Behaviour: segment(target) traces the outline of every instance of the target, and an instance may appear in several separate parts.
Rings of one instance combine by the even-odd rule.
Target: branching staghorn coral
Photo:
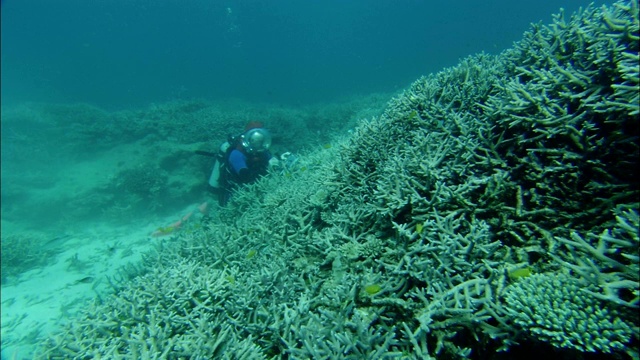
[[[134,280],[132,284],[104,303],[85,310],[80,316],[67,326],[66,332],[49,339],[45,345],[47,349],[38,354],[37,358],[92,358],[97,356],[116,357],[129,359],[152,358],[156,357],[174,359],[185,357],[226,357],[237,351],[252,359],[263,358],[258,347],[252,343],[251,337],[241,336],[231,322],[222,322],[219,318],[232,318],[236,306],[240,306],[241,302],[231,305],[227,302],[233,294],[223,289],[235,286],[225,277],[224,272],[190,262],[182,262],[163,268],[156,268],[151,272]]]
[[[569,252],[559,251],[557,255],[551,254],[553,258],[567,268],[573,271],[577,276],[598,288],[597,292],[585,289],[583,291],[596,298],[632,308],[640,308],[640,259],[639,255],[640,242],[638,233],[639,223],[637,209],[619,209],[615,209],[616,217],[616,223],[614,229],[607,229],[598,235],[589,232],[588,238],[597,239],[597,243],[586,240],[575,232],[571,234],[571,239],[559,238],[557,240],[568,248]]]
[[[43,265],[47,262],[61,251],[58,247],[52,246],[58,239],[62,239],[66,236],[61,235],[52,239],[47,239],[43,234],[36,232],[21,233],[10,230],[6,230],[2,232],[0,252],[1,256],[1,280],[2,284],[8,283],[25,272]]]
[[[637,337],[637,327],[623,319],[635,318],[637,324],[638,318],[636,314],[629,313],[628,309],[618,308],[593,296],[596,287],[565,274],[544,273],[536,274],[518,281],[505,290],[506,309],[516,325],[531,336],[549,343],[557,347],[575,349],[586,352],[598,352],[608,353],[625,349],[633,336]]]
[[[504,54],[506,58],[516,65],[513,77],[500,86],[504,90],[491,97],[482,107],[499,132],[503,132],[502,144],[497,144],[497,151],[505,154],[504,158],[513,173],[523,174],[518,180],[522,193],[522,206],[556,210],[552,219],[571,226],[588,229],[610,217],[609,210],[617,204],[637,200],[628,169],[637,164],[638,112],[638,90],[638,62],[632,65],[628,59],[638,57],[638,10],[636,2],[617,2],[611,9],[591,7],[572,16],[569,22],[565,22],[563,14],[556,16],[553,25],[548,27],[535,26],[514,49]],[[619,96],[626,96],[615,102],[610,99]],[[611,27],[613,23],[625,25]],[[618,89],[631,90],[622,93]]]

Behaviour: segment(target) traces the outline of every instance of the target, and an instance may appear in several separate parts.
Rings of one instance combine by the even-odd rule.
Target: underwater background
[[[561,7],[571,12],[591,2],[584,0],[542,1],[533,6],[524,3],[502,0],[451,5],[429,1],[411,0],[397,2],[385,1],[270,1],[262,0],[242,1],[168,0],[159,2],[138,0],[88,1],[4,0],[2,4],[2,100],[5,106],[23,101],[86,102],[105,108],[124,108],[177,99],[239,97],[247,100],[292,104],[327,101],[348,95],[401,90],[418,77],[454,65],[461,57],[480,52],[497,53],[512,45],[532,23],[546,20]]]
[[[639,358],[639,183],[633,175],[639,161],[638,3],[632,2],[543,1],[532,4],[509,1],[445,4],[422,1],[68,1],[4,0],[1,4],[1,115],[2,359],[14,359],[359,358],[382,359],[439,358],[505,359],[526,354],[556,358]],[[292,153],[282,167],[234,193],[227,207],[218,207],[207,183],[219,143],[257,119],[273,133],[273,154]]]

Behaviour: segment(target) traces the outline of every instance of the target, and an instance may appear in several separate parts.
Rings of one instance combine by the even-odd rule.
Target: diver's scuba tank
[[[225,184],[222,177],[223,173],[221,172],[225,171],[224,165],[226,160],[225,159],[226,154],[231,145],[230,141],[225,141],[227,142],[222,143],[219,149],[209,180],[209,185],[214,188],[219,189],[223,188]]]

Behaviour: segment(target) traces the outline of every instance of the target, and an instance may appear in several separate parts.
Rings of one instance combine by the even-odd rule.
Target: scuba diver
[[[243,134],[236,136],[229,136],[228,140],[221,145],[209,179],[209,184],[218,195],[218,201],[221,206],[225,206],[231,195],[233,188],[239,184],[247,184],[255,181],[267,173],[269,167],[277,165],[278,160],[272,156],[269,150],[272,138],[268,130],[259,122],[251,122],[246,126]]]

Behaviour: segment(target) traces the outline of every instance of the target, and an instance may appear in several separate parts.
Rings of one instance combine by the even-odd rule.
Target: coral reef
[[[9,230],[3,231],[0,242],[1,246],[0,254],[1,258],[0,262],[1,266],[1,281],[3,285],[23,273],[29,270],[34,269],[47,263],[51,257],[55,256],[61,250],[52,245],[58,238],[49,239],[45,238],[43,234],[32,232],[20,232]]]
[[[157,267],[149,273],[135,279],[132,286],[119,292],[118,297],[111,298],[106,305],[98,305],[99,311],[89,310],[86,316],[75,322],[64,337],[51,339],[49,352],[59,355],[53,356],[46,352],[39,355],[45,357],[82,358],[127,356],[134,359],[159,357],[181,358],[187,356],[191,358],[232,358],[221,354],[232,354],[246,358],[258,359],[263,358],[257,345],[252,344],[252,338],[239,338],[237,334],[230,331],[230,326],[216,319],[234,315],[233,310],[242,306],[242,297],[232,292],[234,285],[226,279],[224,272],[189,262],[181,262],[168,267]],[[108,340],[96,343],[95,338],[107,335]],[[233,303],[235,299],[241,300],[238,304]],[[220,326],[209,326],[216,322]]]
[[[147,256],[145,266],[152,271],[122,285],[111,297],[83,312],[80,320],[73,319],[62,333],[44,342],[38,354],[41,358],[153,357],[332,358],[462,358],[516,349],[520,343],[548,344],[579,359],[583,352],[637,357],[638,329],[638,239],[639,187],[630,170],[638,167],[638,57],[639,20],[637,2],[619,2],[609,7],[589,7],[565,20],[561,13],[550,26],[535,25],[514,48],[497,56],[482,54],[467,58],[457,66],[417,80],[404,93],[391,100],[381,116],[362,121],[349,137],[332,141],[337,145],[301,155],[297,164],[286,173],[274,173],[253,184],[237,189],[228,207],[215,212],[203,226],[181,234],[172,245]]]
[[[519,281],[504,292],[506,304],[514,319],[515,323],[531,336],[559,347],[572,348],[587,352],[599,351],[606,353],[622,349],[629,343],[634,333],[633,324],[624,321],[623,318],[634,318],[632,314],[621,315],[617,309],[611,304],[584,293],[586,291],[594,291],[596,286],[583,283],[565,274],[546,274],[535,274]]]

